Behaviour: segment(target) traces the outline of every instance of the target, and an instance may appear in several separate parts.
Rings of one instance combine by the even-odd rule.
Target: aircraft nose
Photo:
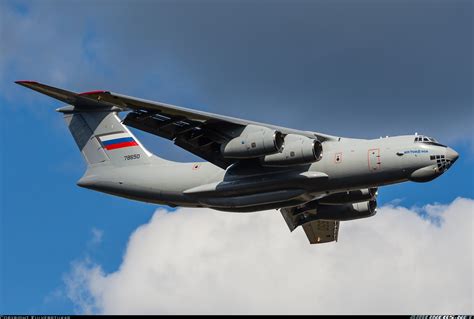
[[[447,147],[446,154],[446,159],[452,162],[450,163],[452,164],[458,159],[459,155],[456,151],[449,147]]]

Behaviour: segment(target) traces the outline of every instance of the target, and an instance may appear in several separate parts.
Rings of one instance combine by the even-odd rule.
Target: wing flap
[[[225,142],[228,138],[214,128],[215,125],[190,119],[183,116],[177,115],[147,112],[130,112],[123,121],[124,124],[150,133],[170,140],[174,141],[174,144],[224,169],[234,162],[233,160],[224,158],[220,151],[221,143]]]

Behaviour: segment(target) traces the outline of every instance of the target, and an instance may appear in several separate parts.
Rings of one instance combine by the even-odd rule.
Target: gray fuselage
[[[173,206],[206,207],[227,211],[246,212],[293,206],[339,192],[381,186],[408,181],[427,182],[439,176],[457,159],[458,154],[450,148],[435,142],[415,142],[416,135],[407,135],[368,140],[345,138],[323,142],[324,151],[320,160],[311,164],[285,167],[262,167],[250,161],[235,164],[224,170],[208,162],[181,163],[164,161],[158,158],[146,164],[109,167],[103,170],[101,163],[90,165],[84,177],[78,181],[78,185],[99,191],[136,200]]]

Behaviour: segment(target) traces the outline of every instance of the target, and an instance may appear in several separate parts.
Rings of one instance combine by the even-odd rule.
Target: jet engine
[[[281,210],[286,221],[291,231],[297,228],[298,226],[303,225],[309,222],[320,220],[325,220],[344,221],[370,217],[376,214],[377,203],[375,199],[356,203],[337,205],[330,205],[320,204],[317,200],[295,207],[284,209]]]
[[[375,215],[376,213],[377,204],[376,200],[370,200],[368,201],[349,204],[337,205],[326,205],[320,204],[317,208],[317,212],[316,216],[320,219],[331,220],[339,220],[343,221],[369,217]]]
[[[309,164],[320,160],[322,152],[322,144],[318,140],[295,134],[287,134],[284,140],[284,147],[281,152],[265,156],[261,160],[263,166],[285,166]]]
[[[377,192],[377,188],[369,188],[367,189],[363,189],[344,192],[336,193],[320,199],[318,202],[321,204],[334,205],[354,203],[364,201],[375,199]]]
[[[247,125],[240,135],[232,139],[220,148],[224,158],[255,158],[279,152],[282,150],[284,142],[284,136],[281,132],[264,127],[253,125]]]

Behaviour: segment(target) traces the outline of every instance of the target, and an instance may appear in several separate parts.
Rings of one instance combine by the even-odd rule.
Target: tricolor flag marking
[[[138,146],[138,144],[133,137],[126,133],[120,133],[118,134],[113,134],[105,136],[100,137],[100,139],[106,150],[111,150],[128,147],[133,146]]]

